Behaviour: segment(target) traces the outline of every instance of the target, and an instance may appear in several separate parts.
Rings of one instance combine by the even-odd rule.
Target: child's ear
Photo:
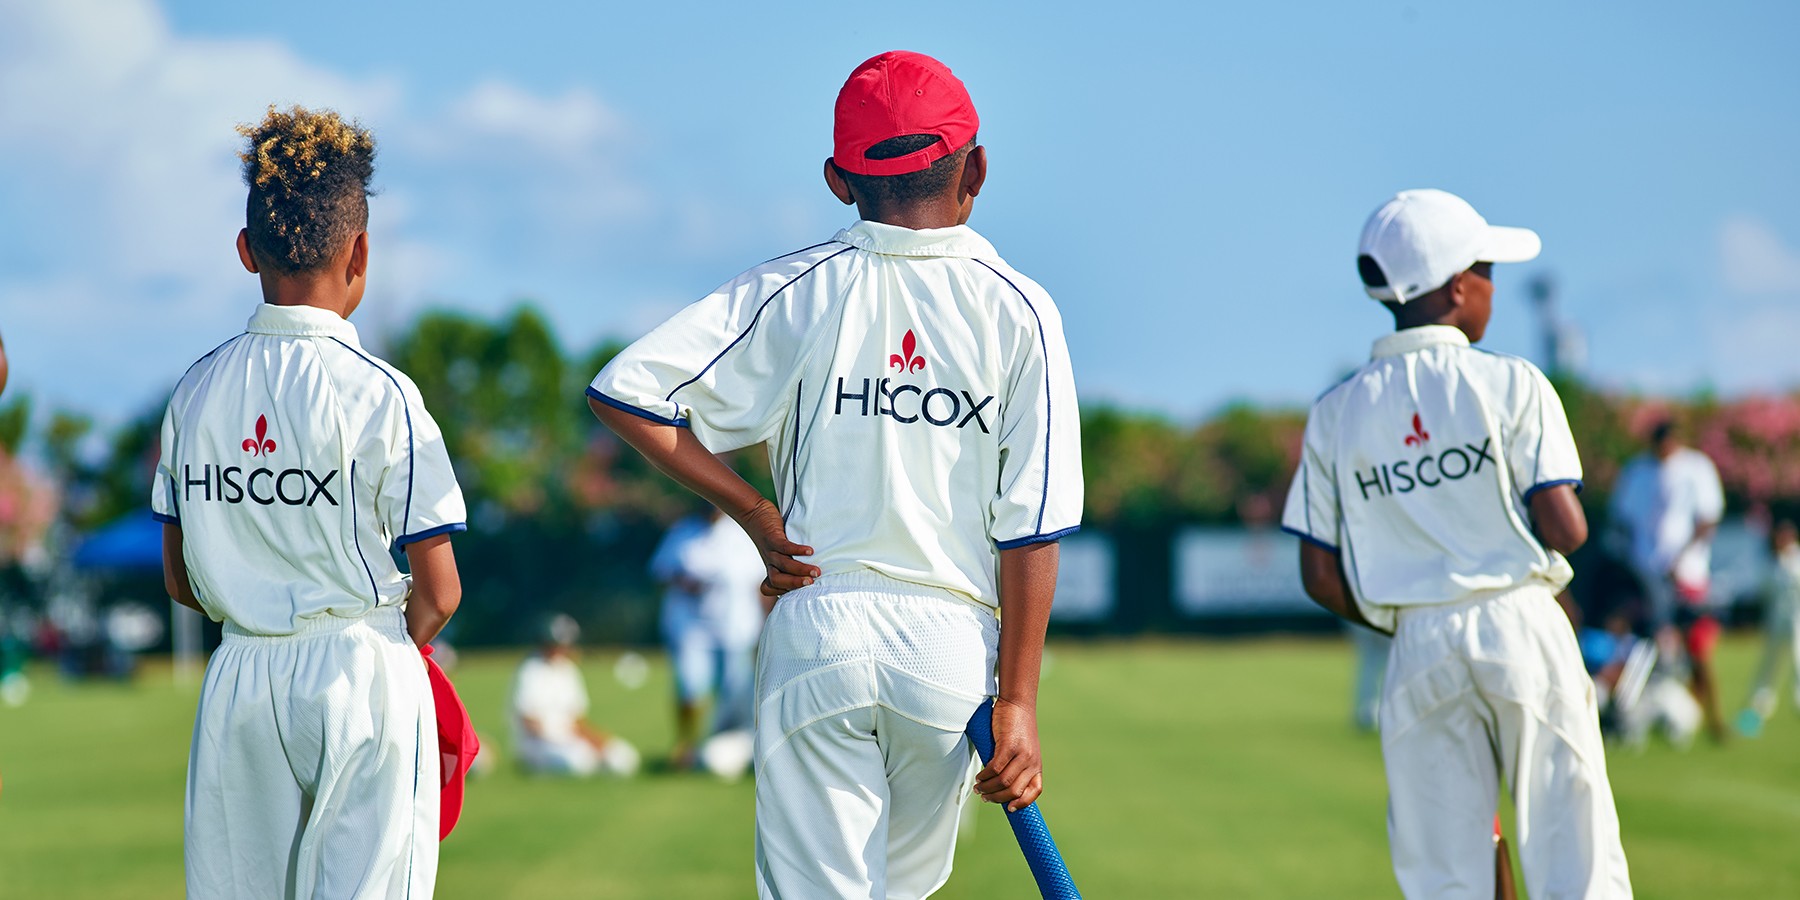
[[[358,233],[352,242],[345,272],[346,284],[366,276],[369,249],[367,232],[363,231]]]
[[[1466,305],[1468,298],[1468,294],[1465,287],[1467,280],[1470,276],[1470,272],[1464,271],[1453,276],[1448,286],[1447,298],[1451,307],[1459,309]]]
[[[824,176],[829,189],[844,205],[852,205],[856,202],[847,180],[843,177],[843,173],[835,165],[833,159],[828,157],[824,164]]]
[[[260,271],[248,244],[247,229],[241,229],[235,242],[241,263],[249,273],[256,274]]]
[[[964,163],[960,187],[960,192],[963,197],[977,197],[982,190],[987,173],[987,160],[984,146],[977,145],[969,153]]]

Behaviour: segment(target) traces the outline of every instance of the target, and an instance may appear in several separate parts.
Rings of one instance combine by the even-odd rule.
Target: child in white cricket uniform
[[[1364,228],[1358,264],[1368,293],[1393,310],[1398,330],[1375,343],[1371,361],[1314,403],[1282,526],[1303,538],[1301,560],[1306,589],[1322,606],[1395,636],[1379,714],[1390,793],[1389,828],[1395,875],[1408,898],[1492,898],[1495,890],[1494,821],[1501,778],[1512,788],[1525,882],[1532,898],[1629,898],[1631,891],[1608,779],[1594,696],[1569,622],[1554,597],[1573,574],[1563,556],[1586,540],[1586,523],[1575,495],[1582,468],[1555,389],[1523,359],[1473,349],[1491,315],[1491,263],[1534,259],[1541,245],[1530,230],[1490,227],[1465,201],[1441,191],[1404,191],[1377,210]]]
[[[964,225],[987,172],[973,105],[961,83],[940,62],[918,54],[893,52],[859,65],[839,93],[827,183],[842,202],[856,204],[863,220],[821,243],[748,270],[623,351],[594,381],[588,393],[594,412],[659,466],[744,524],[770,569],[765,592],[783,592],[765,626],[759,650],[755,747],[758,892],[766,898],[918,898],[934,892],[949,877],[958,818],[974,766],[964,727],[985,696],[995,694],[995,759],[973,779],[988,800],[1022,808],[1042,790],[1034,713],[1042,643],[1055,579],[1057,538],[1079,527],[1082,487],[1074,384],[1056,308],[1043,290],[1008,266],[986,240]],[[766,443],[780,507],[760,496],[711,454]]]
[[[154,515],[164,523],[165,578],[172,597],[224,623],[224,642],[210,660],[199,702],[189,764],[185,819],[186,888],[189,898],[425,898],[433,893],[438,852],[440,764],[432,694],[419,650],[442,627],[461,597],[448,535],[464,529],[464,505],[439,432],[408,377],[363,350],[347,317],[361,300],[368,256],[366,195],[375,147],[367,132],[330,114],[294,108],[247,129],[248,221],[237,242],[242,264],[261,277],[264,299],[244,331],[202,358],[179,380],[164,419],[153,497]],[[412,574],[401,574],[388,547],[404,548]]]

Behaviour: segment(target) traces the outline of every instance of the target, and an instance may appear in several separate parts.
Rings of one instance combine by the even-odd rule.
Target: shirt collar
[[[246,324],[246,332],[265,334],[332,337],[354,344],[358,343],[357,331],[352,324],[334,312],[309,306],[285,306],[263,303],[257,309]]]
[[[1370,358],[1379,358],[1397,356],[1435,346],[1454,346],[1467,347],[1471,345],[1465,333],[1453,326],[1426,325],[1396,331],[1375,341]]]
[[[997,251],[988,241],[966,225],[932,229],[912,229],[866,220],[862,220],[836,234],[834,239],[867,251],[885,255],[916,257],[957,257],[998,259]]]

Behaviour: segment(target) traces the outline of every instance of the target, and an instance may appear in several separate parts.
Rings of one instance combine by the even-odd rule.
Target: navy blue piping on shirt
[[[1341,553],[1339,548],[1304,531],[1283,525],[1281,531],[1292,535],[1307,543],[1318,547],[1334,554]]]
[[[180,521],[177,517],[152,511],[151,518],[155,521],[165,524],[180,526]]]
[[[1040,534],[1004,541],[997,541],[995,545],[999,550],[1007,550],[1032,544],[1053,542],[1078,531],[1081,526],[1077,525],[1046,534]]]
[[[788,510],[782,511],[783,520],[787,519],[793,509],[797,504],[799,483],[797,469],[798,446],[800,442],[801,426],[801,409],[803,386],[803,380],[796,383],[796,397],[794,406],[795,424],[793,442],[790,448],[790,479],[793,485],[789,498]]]
[[[698,381],[728,353],[753,332],[763,312],[782,292],[829,260],[855,249],[852,245],[821,259],[770,294],[757,310],[748,326],[694,376],[678,385],[665,396],[665,401],[672,401],[673,396],[682,389]]]
[[[393,543],[394,547],[399,548],[429,538],[444,534],[468,531],[466,523],[462,522],[456,522],[441,525],[411,534],[403,535],[395,539]]]
[[[829,244],[840,243],[845,243],[835,239],[831,239],[775,257],[766,260],[758,266],[758,267],[791,257],[799,255]]]
[[[402,387],[395,376],[373,360],[337,337],[329,337],[334,341],[359,358],[368,363],[388,378],[394,385],[399,393],[406,422],[408,437],[408,469],[407,494],[402,523],[402,532],[410,522],[410,509],[413,493],[415,463],[414,446],[416,442],[410,412],[410,404]]]
[[[1045,368],[1045,422],[1044,479],[1041,504],[1036,526],[1038,532],[1042,533],[1044,516],[1047,508],[1050,473],[1050,455],[1052,434],[1052,389],[1050,377],[1050,362],[1041,317],[1027,296],[1012,281],[982,260],[974,259],[973,261],[1002,279],[1017,293],[1032,313],[1037,324]]]
[[[1537,484],[1523,493],[1523,501],[1528,505],[1534,495],[1544,490],[1563,485],[1573,485],[1576,493],[1580,493],[1583,487],[1582,479],[1558,479]]]
[[[380,602],[379,589],[368,562],[360,546],[360,537],[357,514],[356,491],[356,463],[353,459],[350,469],[350,490],[349,494],[350,504],[353,520],[352,527],[353,543],[360,559],[370,580],[372,592],[371,602],[376,604]]]
[[[686,428],[691,426],[686,419],[674,419],[666,417],[610,396],[590,386],[586,390],[587,396],[608,406],[663,425]]]

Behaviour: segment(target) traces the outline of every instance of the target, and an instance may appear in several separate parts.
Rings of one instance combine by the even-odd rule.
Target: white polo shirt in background
[[[1676,584],[1694,590],[1703,590],[1709,584],[1711,541],[1693,541],[1700,523],[1718,524],[1724,512],[1724,498],[1718,470],[1710,458],[1696,449],[1681,447],[1665,460],[1647,452],[1627,462],[1616,483],[1611,506],[1614,517],[1628,528],[1630,560],[1635,569],[1649,578],[1672,575]]]
[[[188,572],[196,596],[211,617],[260,636],[300,632],[305,620],[323,616],[357,618],[378,607],[401,605],[409,585],[388,549],[466,527],[464,502],[438,428],[408,376],[362,350],[353,324],[324,309],[261,304],[244,331],[195,363],[177,385],[164,420],[152,499],[156,519],[181,526]]]
[[[1396,608],[1457,602],[1537,583],[1559,592],[1573,575],[1563,556],[1542,546],[1532,531],[1528,503],[1535,491],[1562,484],[1580,485],[1581,464],[1560,399],[1541,372],[1526,360],[1472,348],[1463,332],[1450,326],[1426,326],[1399,331],[1375,341],[1371,361],[1316,401],[1307,425],[1301,462],[1288,496],[1282,528],[1342,555],[1345,572],[1363,615],[1380,628],[1394,629]]]
[[[898,580],[950,590],[991,608],[998,606],[996,550],[1056,539],[1079,528],[1083,488],[1074,382],[1057,309],[1043,289],[1008,266],[988,242],[967,226],[917,231],[863,220],[827,242],[752,268],[694,304],[625,350],[597,375],[587,393],[602,402],[658,422],[686,427],[713,453],[766,443],[789,538],[819,551],[810,561],[826,576],[871,569]]]

